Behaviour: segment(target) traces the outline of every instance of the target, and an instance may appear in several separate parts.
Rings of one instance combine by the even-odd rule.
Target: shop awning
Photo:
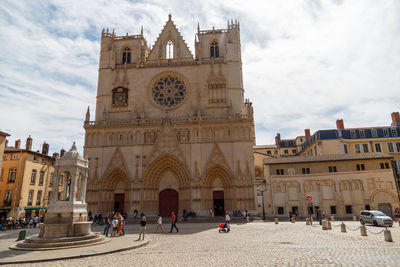
[[[25,210],[47,210],[47,207],[24,207]]]
[[[12,209],[8,208],[4,208],[6,209],[0,209],[0,212],[8,212]]]

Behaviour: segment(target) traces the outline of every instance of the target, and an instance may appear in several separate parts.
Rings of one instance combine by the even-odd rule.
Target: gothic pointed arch
[[[154,160],[162,155],[167,154],[171,155],[172,157],[176,158],[181,161],[186,168],[187,166],[185,158],[181,149],[174,130],[169,119],[164,119],[163,123],[160,130],[157,134],[157,138],[150,154],[148,158],[147,165],[150,165]]]
[[[100,184],[103,189],[111,190],[115,190],[120,183],[122,183],[124,187],[125,188],[129,189],[131,184],[131,181],[125,172],[124,172],[119,169],[113,169],[112,171],[107,174],[108,175],[104,177],[103,181],[104,182]]]
[[[230,170],[229,166],[226,161],[225,157],[220,148],[218,144],[215,144],[213,149],[211,153],[205,166],[205,171],[202,173],[207,173],[207,171],[216,165],[220,166],[221,168],[226,170],[227,172],[231,172],[228,170]]]
[[[188,187],[190,184],[189,177],[189,173],[183,162],[177,158],[170,154],[164,154],[160,156],[149,165],[147,167],[145,171],[143,182],[143,186],[146,188],[157,188],[162,177],[162,175],[168,171],[171,171],[177,178],[179,182],[179,188]]]
[[[131,176],[125,160],[121,151],[119,147],[117,147],[107,166],[106,170],[103,176],[102,183],[106,183],[107,178],[111,177],[109,176],[114,176],[115,173],[123,174],[123,177],[126,177],[128,184],[130,183],[130,178]]]
[[[231,172],[222,166],[220,165],[214,165],[213,167],[209,168],[206,172],[204,176],[203,183],[202,183],[204,188],[211,187],[214,179],[218,178],[222,181],[224,188],[227,188],[232,187],[232,176]]]

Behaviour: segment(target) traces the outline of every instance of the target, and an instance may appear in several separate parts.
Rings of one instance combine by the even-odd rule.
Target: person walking
[[[103,236],[104,234],[107,238],[108,237],[109,229],[111,225],[109,214],[107,211],[104,218],[104,227]]]
[[[140,222],[140,227],[139,236],[138,240],[140,240],[141,235],[142,236],[142,240],[144,240],[145,235],[146,231],[146,222],[147,224],[146,216],[143,216]]]
[[[230,217],[227,211],[225,211],[225,223],[228,228],[229,231],[230,229]]]
[[[319,222],[320,225],[322,225],[322,217],[321,210],[319,207],[316,212],[316,217]]]
[[[179,231],[179,230],[176,225],[177,218],[174,212],[172,212],[171,215],[171,228],[170,233],[172,233],[174,226],[177,231],[178,233]]]
[[[155,232],[155,233],[159,230],[157,229],[162,229],[160,230],[164,233],[162,225],[162,218],[159,214],[158,216],[157,225]]]

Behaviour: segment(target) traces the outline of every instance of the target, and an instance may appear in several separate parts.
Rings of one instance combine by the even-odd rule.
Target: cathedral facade
[[[239,22],[230,21],[227,29],[197,30],[195,37],[195,52],[193,56],[169,14],[169,18],[153,46],[149,47],[143,34],[118,36],[114,32],[102,31],[95,118],[91,121],[89,109],[86,115],[84,154],[89,157],[90,167],[86,198],[89,210],[103,212],[107,210],[115,210],[132,214],[135,210],[151,215],[169,216],[172,210],[180,213],[185,209],[203,215],[213,208],[216,214],[239,209],[255,210],[254,164],[252,147],[255,143],[253,112],[251,101],[244,99]]]

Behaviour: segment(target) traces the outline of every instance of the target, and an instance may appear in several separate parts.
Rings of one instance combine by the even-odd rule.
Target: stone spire
[[[90,121],[90,110],[89,105],[87,109],[85,121]]]

